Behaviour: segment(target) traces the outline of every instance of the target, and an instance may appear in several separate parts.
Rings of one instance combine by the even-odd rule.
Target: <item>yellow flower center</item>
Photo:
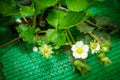
[[[76,51],[78,54],[82,54],[83,53],[83,49],[79,47],[76,49]]]
[[[98,46],[94,44],[92,47],[94,49],[98,48],[96,47]]]
[[[44,49],[44,53],[48,53],[48,49]]]

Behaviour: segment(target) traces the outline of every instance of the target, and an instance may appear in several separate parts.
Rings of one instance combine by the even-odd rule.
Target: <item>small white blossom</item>
[[[17,20],[16,18],[16,22],[21,23],[22,23],[22,20],[18,18]]]
[[[43,56],[43,57],[48,58],[50,57],[53,52],[52,50],[53,48],[49,45],[43,44],[45,45],[43,45],[39,48],[40,52]]]
[[[72,45],[71,51],[72,49],[73,53],[73,56],[76,58],[80,58],[84,59],[87,58],[89,49],[88,45],[84,45],[83,41],[78,41],[76,44]]]
[[[97,53],[100,49],[100,44],[98,43],[90,43],[91,52],[92,54]]]
[[[33,52],[38,52],[38,48],[37,47],[33,47]]]

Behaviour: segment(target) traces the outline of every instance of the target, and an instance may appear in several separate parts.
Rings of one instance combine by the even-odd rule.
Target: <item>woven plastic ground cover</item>
[[[5,47],[1,48],[0,49],[0,61],[4,66],[2,70],[3,73],[5,77],[5,80],[97,80],[119,80],[120,78],[120,63],[120,54],[119,56],[120,50],[120,40],[119,33],[112,36],[112,45],[110,53],[107,54],[107,55],[111,60],[112,62],[113,63],[108,66],[103,66],[98,62],[96,60],[96,56],[90,55],[87,60],[87,64],[91,66],[92,70],[84,75],[83,76],[78,73],[79,72],[73,71],[73,70],[70,63],[69,58],[67,53],[62,51],[59,51],[59,54],[55,55],[51,56],[53,57],[49,59],[45,59],[38,53],[36,53],[32,52],[32,45],[25,43],[20,42],[22,41],[17,41]],[[8,41],[7,39],[10,37],[12,37],[11,32],[10,32],[8,27],[2,27],[4,26],[0,27],[0,34],[5,37],[1,37],[0,43],[2,44],[7,41]],[[7,35],[6,33],[7,31]],[[9,37],[8,36],[9,33]]]

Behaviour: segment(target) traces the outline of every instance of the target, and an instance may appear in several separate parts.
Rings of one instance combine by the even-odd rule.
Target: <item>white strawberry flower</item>
[[[40,48],[39,46],[40,53],[44,56],[42,57],[49,58],[53,52],[52,50],[53,48],[49,45],[44,44],[44,46],[43,44]]]
[[[100,44],[98,43],[90,43],[91,53],[93,54],[99,52],[100,48]]]
[[[73,47],[71,49],[73,52],[73,56],[76,58],[80,58],[84,59],[88,57],[88,53],[89,49],[88,45],[84,45],[83,41],[79,41],[75,44],[71,46]]]

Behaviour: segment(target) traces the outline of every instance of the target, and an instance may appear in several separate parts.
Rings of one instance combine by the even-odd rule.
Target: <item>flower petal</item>
[[[98,44],[96,48],[97,51],[101,50],[100,49],[100,45]]]
[[[76,58],[80,58],[80,55],[78,53],[74,52],[73,51],[73,56]]]
[[[87,46],[89,45],[84,45],[83,41],[78,41],[74,46],[73,44],[71,49],[73,52],[73,56],[76,58],[80,58],[84,59],[87,58],[88,54],[89,47]],[[84,51],[80,54],[76,52],[77,47],[78,48],[82,48],[83,50]]]
[[[71,50],[74,51],[76,50],[76,46],[74,45],[73,44]]]
[[[47,49],[49,47],[45,44],[44,43],[43,48]]]
[[[39,46],[39,54],[40,52],[43,56],[43,57],[47,58],[50,57],[53,52],[52,50],[53,48],[49,45],[44,44],[44,46],[43,44],[40,48]],[[47,51],[46,52],[46,50],[47,50]]]
[[[88,45],[84,45],[83,48],[84,52],[88,52],[89,48]]]
[[[82,55],[81,53],[81,58],[84,59],[88,57],[88,53],[83,53]]]
[[[80,41],[76,43],[76,47],[82,47],[84,45],[83,42],[84,41]]]
[[[93,51],[90,53],[94,54],[95,52],[95,50],[91,50]]]

